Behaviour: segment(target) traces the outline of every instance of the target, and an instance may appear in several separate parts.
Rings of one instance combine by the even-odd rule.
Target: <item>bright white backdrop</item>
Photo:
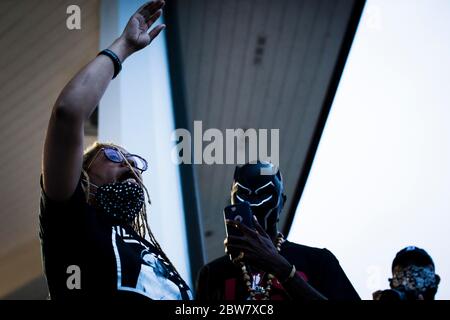
[[[373,291],[387,287],[391,263],[397,251],[408,245],[416,245],[427,250],[434,259],[437,271],[442,279],[437,298],[447,300],[450,296],[450,117],[450,2],[446,0],[368,0],[366,6],[312,168],[289,235],[291,241],[318,247],[326,247],[334,253],[363,299],[370,299]]]

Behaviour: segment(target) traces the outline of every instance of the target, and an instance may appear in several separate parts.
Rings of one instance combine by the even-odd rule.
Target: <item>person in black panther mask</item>
[[[192,293],[156,240],[148,225],[145,202],[145,192],[150,203],[141,175],[148,168],[147,161],[141,156],[130,153],[122,147],[111,143],[95,143],[83,153],[83,140],[84,126],[113,78],[119,73],[126,58],[149,45],[156,36],[164,29],[164,25],[152,26],[161,15],[164,2],[159,0],[144,4],[130,19],[121,36],[115,40],[108,49],[104,50],[77,74],[65,87],[55,103],[49,123],[44,147],[43,170],[41,177],[40,234],[44,269],[48,284],[51,299],[64,300],[82,299],[159,300],[188,300],[192,298]]]
[[[236,167],[231,192],[231,204],[245,203],[249,204],[254,217],[255,230],[237,221],[227,221],[227,227],[239,229],[240,235],[233,235],[229,234],[224,243],[227,252],[231,251],[240,252],[239,256],[232,259],[227,255],[210,262],[201,269],[198,275],[196,287],[196,298],[200,300],[286,300],[290,299],[299,300],[359,300],[359,296],[346,276],[334,255],[329,250],[309,247],[287,241],[278,229],[278,222],[286,197],[283,191],[283,181],[280,171],[272,164],[258,161],[257,163],[250,163]]]

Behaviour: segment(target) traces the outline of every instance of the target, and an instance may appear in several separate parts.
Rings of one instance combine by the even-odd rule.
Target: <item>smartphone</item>
[[[255,229],[253,221],[253,214],[251,210],[250,206],[247,202],[243,202],[234,205],[230,205],[224,208],[224,217],[227,237],[230,235],[242,236],[240,230],[232,226],[226,225],[226,220],[234,220],[239,222],[245,225],[251,229]],[[235,258],[240,253],[233,252],[233,250],[228,250],[228,255],[229,253],[231,259]]]

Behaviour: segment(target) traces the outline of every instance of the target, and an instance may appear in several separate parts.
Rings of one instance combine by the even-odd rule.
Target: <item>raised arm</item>
[[[61,92],[53,108],[48,127],[45,140],[43,158],[43,183],[46,194],[53,200],[60,201],[68,199],[74,192],[81,175],[83,152],[83,145],[84,125],[99,102],[114,75],[114,65],[111,59],[104,55],[99,55],[73,77]],[[148,31],[154,23],[161,15],[164,4],[162,0],[147,2],[130,19],[122,34],[108,49],[115,53],[122,63],[132,54],[148,46],[157,35],[164,29],[165,25],[159,25]]]

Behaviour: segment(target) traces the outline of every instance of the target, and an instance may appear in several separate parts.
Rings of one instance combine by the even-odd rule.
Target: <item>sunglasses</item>
[[[139,155],[131,154],[125,154],[120,151],[117,149],[110,147],[106,147],[101,149],[104,153],[107,159],[113,162],[118,163],[124,163],[125,159],[129,162],[132,167],[138,170],[142,173],[147,170],[148,166],[148,164],[146,160],[140,156]]]

